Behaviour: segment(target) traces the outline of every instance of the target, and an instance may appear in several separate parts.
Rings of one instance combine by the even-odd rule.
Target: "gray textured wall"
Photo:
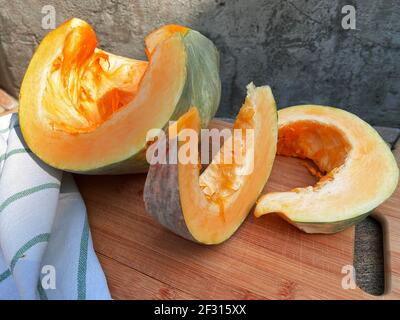
[[[112,52],[132,57],[143,58],[143,36],[156,27],[168,23],[180,23],[197,29],[213,40],[221,51],[223,91],[219,115],[234,116],[239,108],[245,95],[245,85],[252,80],[258,85],[267,84],[272,86],[279,107],[297,104],[311,103],[337,106],[351,111],[373,124],[400,127],[400,0],[293,0],[289,1],[279,0],[193,0],[105,1],[99,0],[66,2],[45,0],[0,0],[0,85],[16,95],[25,69],[34,50],[47,31],[41,29],[42,5],[53,4],[57,13],[57,24],[73,16],[80,17],[92,23],[97,32],[101,47]],[[341,8],[347,4],[354,4],[357,10],[357,30],[343,30],[341,26]]]

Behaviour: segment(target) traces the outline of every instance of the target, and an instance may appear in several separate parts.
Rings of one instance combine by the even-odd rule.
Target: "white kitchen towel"
[[[85,206],[71,175],[46,165],[29,150],[24,141],[18,123],[18,115],[0,116],[0,299],[110,299],[110,295],[104,274],[94,251],[88,224]]]

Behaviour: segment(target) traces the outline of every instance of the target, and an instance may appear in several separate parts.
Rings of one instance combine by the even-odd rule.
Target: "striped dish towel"
[[[88,224],[85,206],[71,175],[55,169],[43,163],[27,148],[22,137],[18,123],[18,116],[14,114],[0,117],[0,299],[111,299],[105,277],[94,251]]]

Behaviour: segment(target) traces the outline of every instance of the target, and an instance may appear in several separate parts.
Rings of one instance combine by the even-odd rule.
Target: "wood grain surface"
[[[354,237],[354,227],[333,235],[310,235],[303,233],[275,215],[269,215],[256,219],[251,212],[242,226],[231,239],[218,246],[204,246],[193,243],[175,235],[158,225],[145,211],[143,201],[143,191],[145,174],[117,176],[74,176],[86,203],[95,248],[105,272],[113,299],[303,299],[383,299],[400,298],[400,192],[399,188],[391,198],[374,211],[373,215],[383,223],[385,242],[385,293],[380,297],[368,295],[359,288],[347,289],[342,288],[343,267],[353,265]],[[264,191],[281,191],[312,184],[316,181],[298,159],[277,156],[273,171]],[[225,125],[214,119],[214,126]]]

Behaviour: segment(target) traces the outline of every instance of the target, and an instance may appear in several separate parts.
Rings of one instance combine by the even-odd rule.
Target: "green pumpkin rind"
[[[352,218],[338,221],[330,222],[300,222],[287,219],[286,220],[301,230],[307,233],[314,234],[331,234],[339,232],[344,230],[360,222],[369,216],[372,212],[369,212],[362,215]]]

